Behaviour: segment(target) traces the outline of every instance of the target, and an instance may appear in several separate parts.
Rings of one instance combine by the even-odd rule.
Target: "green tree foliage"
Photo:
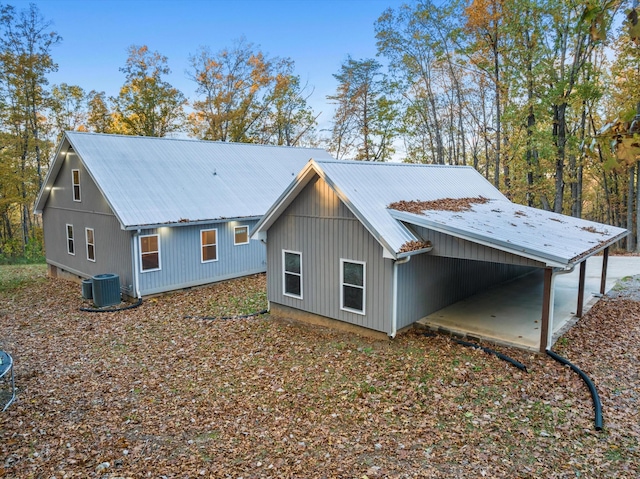
[[[242,37],[234,43],[231,48],[225,48],[214,54],[208,47],[203,47],[194,55],[190,57],[191,77],[196,82],[199,98],[192,103],[194,111],[189,117],[189,134],[197,138],[208,140],[296,145],[311,142],[317,119],[307,103],[306,87],[301,87],[300,78],[293,73],[294,65],[291,59],[270,58]]]
[[[111,99],[114,105],[113,126],[114,131],[122,134],[161,137],[181,129],[184,118],[184,107],[187,102],[185,96],[162,78],[170,73],[166,57],[156,52],[152,52],[144,45],[140,47],[133,45],[128,50],[129,55],[124,67],[120,69],[127,76],[118,96]]]
[[[87,107],[87,96],[82,88],[76,85],[63,84],[53,86],[51,90],[51,95],[49,107],[50,115],[50,120],[56,132],[56,143],[60,141],[64,131],[73,130],[85,131],[88,118]]]
[[[397,116],[396,103],[391,97],[383,92],[388,89],[381,72],[381,64],[374,59],[355,60],[350,57],[342,64],[340,73],[334,75],[339,84],[336,93],[327,97],[337,106],[333,119],[332,135],[329,141],[329,150],[338,158],[351,157],[359,160],[374,161],[385,161],[391,159],[394,152],[393,140],[396,134],[396,120]]]
[[[59,35],[49,30],[50,23],[44,20],[35,5],[31,4],[27,10],[17,12],[11,5],[0,6],[0,103],[2,107],[0,129],[3,138],[0,189],[2,225],[0,242],[1,254],[6,255],[23,254],[31,241],[37,241],[37,227],[34,223],[31,211],[36,194],[42,185],[50,143],[47,139],[45,111],[48,105],[49,93],[46,87],[48,83],[47,75],[57,69],[51,55],[51,49],[62,39]]]

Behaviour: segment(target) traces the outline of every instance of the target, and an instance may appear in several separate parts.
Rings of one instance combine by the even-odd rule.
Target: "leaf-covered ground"
[[[0,476],[16,478],[92,477],[107,478],[219,478],[532,477],[640,477],[640,365],[640,303],[626,298],[624,286],[616,289],[616,297],[600,301],[554,348],[593,377],[603,404],[604,430],[594,431],[593,408],[588,389],[575,373],[550,358],[513,349],[494,348],[528,365],[528,374],[482,351],[462,347],[447,337],[408,333],[390,341],[371,340],[331,330],[297,325],[267,317],[214,321],[184,318],[218,315],[224,303],[230,315],[244,313],[249,303],[263,301],[263,275],[154,298],[137,308],[115,313],[83,313],[80,285],[46,278],[44,268],[0,267],[0,347],[14,355],[18,394],[16,402],[0,415]]]

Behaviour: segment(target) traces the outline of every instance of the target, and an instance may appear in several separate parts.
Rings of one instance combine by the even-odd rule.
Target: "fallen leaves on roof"
[[[431,241],[423,241],[420,240],[416,241],[408,241],[403,244],[398,252],[402,253],[420,250],[423,249],[430,248],[432,245]]]
[[[436,200],[423,201],[417,200],[407,201],[403,200],[389,204],[388,208],[415,214],[423,214],[425,210],[442,211],[450,211],[459,212],[471,210],[473,204],[486,204],[490,199],[480,196],[476,197],[454,198],[444,198]]]

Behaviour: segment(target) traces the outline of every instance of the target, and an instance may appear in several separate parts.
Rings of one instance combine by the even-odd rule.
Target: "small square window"
[[[248,233],[249,231],[248,226],[239,226],[234,228],[234,245],[243,245],[249,243],[249,237]]]

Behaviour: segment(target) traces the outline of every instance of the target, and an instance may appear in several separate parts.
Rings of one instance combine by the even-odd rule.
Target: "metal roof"
[[[302,148],[150,137],[143,137],[73,132],[66,132],[36,203],[36,212],[41,212],[69,146],[77,153],[92,178],[105,197],[123,227],[129,229],[141,226],[196,222],[221,219],[262,216],[309,159],[333,159],[324,149]]]
[[[315,175],[322,177],[393,258],[404,256],[399,251],[406,242],[419,240],[404,223],[421,226],[540,261],[551,266],[565,267],[594,253],[625,236],[628,232],[624,229],[515,204],[510,201],[472,167],[458,166],[355,162],[334,160],[318,162],[311,161],[256,226],[255,232],[266,231],[307,182]],[[433,201],[448,198],[460,199],[482,197],[490,200],[483,204],[473,204],[470,210],[461,212],[430,210],[415,214],[389,209],[390,204],[399,201]]]

